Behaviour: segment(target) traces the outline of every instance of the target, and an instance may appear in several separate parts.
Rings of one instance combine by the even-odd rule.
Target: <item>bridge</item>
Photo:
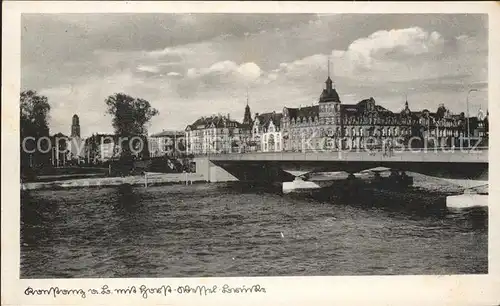
[[[197,157],[196,161],[204,165],[198,167],[206,167],[207,175],[217,182],[217,176],[213,171],[217,171],[222,175],[221,169],[225,170],[231,176],[241,181],[280,182],[292,181],[298,175],[313,172],[329,172],[344,171],[350,173],[354,173],[364,170],[379,167],[384,167],[402,171],[415,172],[440,178],[464,180],[488,180],[488,149],[442,149],[436,150],[430,149],[410,150],[388,152],[352,151],[312,152],[261,152],[243,153],[209,154],[202,157]],[[216,170],[212,167],[222,168]]]

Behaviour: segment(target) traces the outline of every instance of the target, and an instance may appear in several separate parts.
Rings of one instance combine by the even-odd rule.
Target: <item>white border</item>
[[[428,305],[432,304],[447,305],[495,305],[500,301],[499,257],[499,220],[500,208],[496,205],[499,192],[496,182],[500,173],[499,164],[494,156],[500,156],[498,141],[496,137],[498,126],[495,119],[499,114],[499,90],[496,85],[500,79],[500,19],[500,4],[493,2],[378,2],[374,3],[342,2],[172,2],[67,2],[60,1],[46,2],[19,2],[10,1],[2,3],[2,174],[2,292],[1,297],[2,305],[94,304],[131,305],[143,304],[168,305],[191,304],[217,305],[225,303],[232,305],[251,305],[265,303],[271,305],[322,305],[383,304]],[[390,276],[286,277],[187,279],[81,279],[19,280],[19,206],[19,114],[18,107],[20,84],[20,13],[102,12],[129,12],[134,13],[155,12],[260,12],[293,13],[317,12],[328,13],[489,13],[489,108],[491,119],[490,177],[489,236],[489,275],[449,276]],[[107,296],[80,298],[60,297],[56,299],[49,297],[30,298],[23,294],[25,287],[48,287],[52,286],[93,288],[106,284],[113,287],[144,284],[152,287],[164,284],[175,286],[182,284],[215,284],[219,286],[225,283],[248,286],[257,283],[266,288],[267,294],[237,295],[216,295],[201,297],[193,295],[150,298],[144,301],[140,296]]]

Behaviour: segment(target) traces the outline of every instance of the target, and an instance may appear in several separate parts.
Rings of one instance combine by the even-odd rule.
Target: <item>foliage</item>
[[[20,97],[20,126],[21,138],[31,136],[37,138],[49,135],[49,126],[48,128],[49,113],[51,108],[49,103],[47,97],[38,95],[36,91],[30,90],[21,92]]]
[[[152,107],[150,103],[146,100],[132,97],[123,93],[116,93],[105,100],[107,107],[107,114],[112,115],[112,125],[115,131],[116,136],[130,139],[136,136],[141,137],[143,144],[143,155],[147,155],[148,147],[146,138],[147,130],[147,125],[152,118],[153,117],[159,114],[158,110]],[[128,158],[131,153],[130,147],[128,141],[122,141],[122,157]]]
[[[105,101],[107,107],[107,113],[113,116],[112,123],[114,129],[118,136],[127,136],[144,135],[147,133],[146,124],[155,116],[159,114],[158,110],[152,108],[150,103],[146,100],[139,98],[134,98],[122,93],[118,93],[108,97]]]
[[[36,142],[42,137],[49,136],[49,130],[48,123],[50,110],[51,108],[49,103],[47,97],[40,95],[34,90],[27,90],[20,93],[20,134],[21,146],[20,150],[21,156],[21,168],[32,167],[39,164],[48,163],[50,153],[42,153],[36,149]],[[25,142],[26,148],[29,151],[35,150],[33,153],[29,153],[23,150],[23,140],[25,139],[31,140]],[[30,141],[33,140],[26,137],[33,137],[35,141]]]
[[[445,115],[447,111],[446,107],[444,105],[440,105],[437,110],[436,113],[437,118],[440,119],[444,118]]]

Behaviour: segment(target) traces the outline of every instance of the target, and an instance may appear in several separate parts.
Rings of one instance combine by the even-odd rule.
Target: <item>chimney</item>
[[[227,113],[227,119],[230,120],[230,113]]]

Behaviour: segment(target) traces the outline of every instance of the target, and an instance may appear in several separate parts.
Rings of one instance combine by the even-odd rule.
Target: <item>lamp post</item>
[[[469,113],[469,96],[471,92],[477,92],[478,90],[473,88],[468,91],[466,99],[466,114],[467,130],[468,148],[470,148],[470,130]]]

